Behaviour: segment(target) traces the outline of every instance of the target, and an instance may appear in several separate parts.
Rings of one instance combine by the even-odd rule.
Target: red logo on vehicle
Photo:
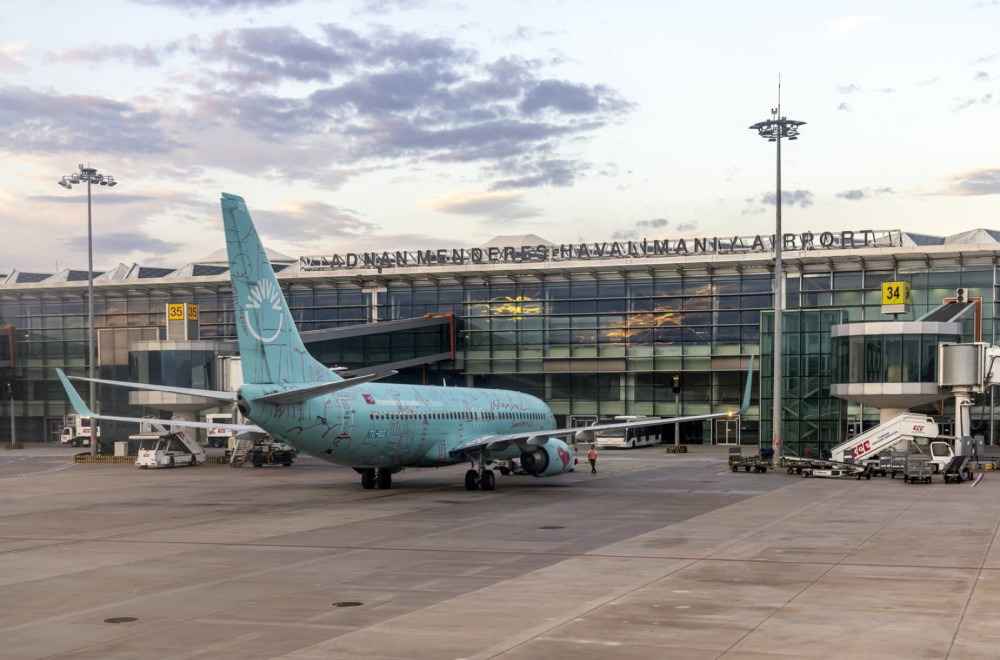
[[[375,400],[374,399],[371,395],[368,394],[364,394],[362,395],[366,403],[370,405],[374,405],[375,404]]]

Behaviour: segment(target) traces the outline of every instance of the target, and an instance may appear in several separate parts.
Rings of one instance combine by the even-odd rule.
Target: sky
[[[784,232],[892,229],[943,236],[977,228],[1000,229],[1000,0],[771,3],[628,0],[327,0],[105,0],[93,5],[57,0],[0,0],[0,273],[87,268],[87,186],[67,190],[55,184],[83,164],[115,178],[119,185],[93,189],[94,266],[106,271],[119,263],[179,267],[224,248],[219,202],[222,191],[244,196],[266,245],[291,256],[480,246],[497,235],[536,234],[555,243],[769,234],[775,230],[776,149],[748,127],[770,118],[780,99],[782,117],[805,122],[797,141],[782,141],[782,220]]]

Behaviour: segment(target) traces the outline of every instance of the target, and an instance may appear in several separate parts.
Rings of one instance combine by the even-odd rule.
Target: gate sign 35
[[[882,304],[885,305],[911,304],[911,291],[909,282],[882,282]]]

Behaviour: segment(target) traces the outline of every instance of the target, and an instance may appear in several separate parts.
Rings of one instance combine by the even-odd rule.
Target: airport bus
[[[598,448],[614,448],[629,449],[660,444],[662,440],[662,426],[653,426],[651,427],[637,427],[625,429],[618,429],[603,431],[597,431],[595,435],[595,443]],[[624,422],[643,419],[648,416],[623,415],[604,422],[611,423]]]

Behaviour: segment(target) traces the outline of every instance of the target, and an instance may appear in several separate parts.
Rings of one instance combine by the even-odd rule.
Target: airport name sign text
[[[401,268],[417,266],[520,263],[578,260],[589,260],[720,254],[765,253],[774,251],[774,234],[725,238],[653,239],[619,242],[526,245],[501,247],[459,248],[408,251],[349,253],[330,256],[300,256],[302,267],[307,270],[346,269]],[[868,247],[897,247],[901,245],[901,230],[861,230],[818,233],[783,234],[782,251],[798,251],[861,248]]]

